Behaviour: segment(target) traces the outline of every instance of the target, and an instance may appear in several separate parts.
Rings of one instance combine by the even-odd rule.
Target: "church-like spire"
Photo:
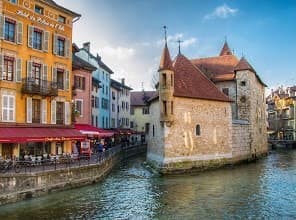
[[[167,28],[166,26],[162,27],[164,28],[165,34],[165,46],[162,52],[162,53],[160,61],[159,70],[157,71],[166,70],[173,70],[172,63],[170,56],[170,55],[167,45],[167,44],[166,28]]]
[[[225,41],[223,47],[219,55],[219,56],[228,55],[232,55],[232,53],[230,49],[226,40]]]

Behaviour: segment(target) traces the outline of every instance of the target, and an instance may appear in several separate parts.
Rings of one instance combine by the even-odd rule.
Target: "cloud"
[[[134,48],[130,48],[119,46],[115,47],[109,46],[104,46],[100,51],[103,56],[106,55],[104,56],[114,57],[120,60],[129,58],[134,56],[135,54],[135,50]]]
[[[183,41],[181,44],[181,46],[185,48],[191,45],[194,45],[197,41],[197,39],[193,37],[192,37],[188,39]]]
[[[218,18],[227,18],[231,16],[235,16],[237,14],[238,10],[239,9],[234,8],[230,8],[228,5],[224,4],[224,5],[219,6],[215,8],[215,10],[211,13],[204,16],[205,21],[206,20]]]
[[[167,36],[167,39],[168,43],[177,43],[178,40],[181,40],[181,43],[182,47],[186,48],[187,47],[193,45],[197,42],[197,39],[194,37],[189,38],[187,39],[183,39],[184,35],[183,33],[176,33],[175,35],[171,35]],[[164,44],[164,39],[160,40],[158,40],[157,43],[158,46]]]

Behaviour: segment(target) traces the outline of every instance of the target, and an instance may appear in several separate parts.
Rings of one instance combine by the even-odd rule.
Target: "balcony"
[[[58,94],[58,90],[57,83],[55,82],[33,78],[29,78],[23,78],[22,81],[22,93],[31,94],[35,94],[45,96],[57,96]]]

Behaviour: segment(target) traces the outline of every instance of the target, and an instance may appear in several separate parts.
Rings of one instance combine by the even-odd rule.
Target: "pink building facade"
[[[91,125],[91,101],[92,77],[92,73],[96,68],[73,54],[72,70],[73,72],[72,77],[73,75],[72,84],[72,93],[73,101],[72,99],[73,104],[72,108],[73,112],[73,121],[77,124],[87,124]]]

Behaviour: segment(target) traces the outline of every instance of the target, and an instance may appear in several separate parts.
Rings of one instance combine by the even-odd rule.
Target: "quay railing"
[[[56,158],[52,159],[45,159],[30,161],[22,160],[14,161],[10,160],[6,161],[0,161],[0,174],[27,173],[34,173],[50,171],[61,170],[69,168],[80,167],[85,166],[89,166],[103,163],[106,160],[112,157],[121,151],[121,147],[117,146],[109,149],[103,152],[97,152],[90,155],[80,155],[76,157],[70,155],[60,156],[57,160]]]

